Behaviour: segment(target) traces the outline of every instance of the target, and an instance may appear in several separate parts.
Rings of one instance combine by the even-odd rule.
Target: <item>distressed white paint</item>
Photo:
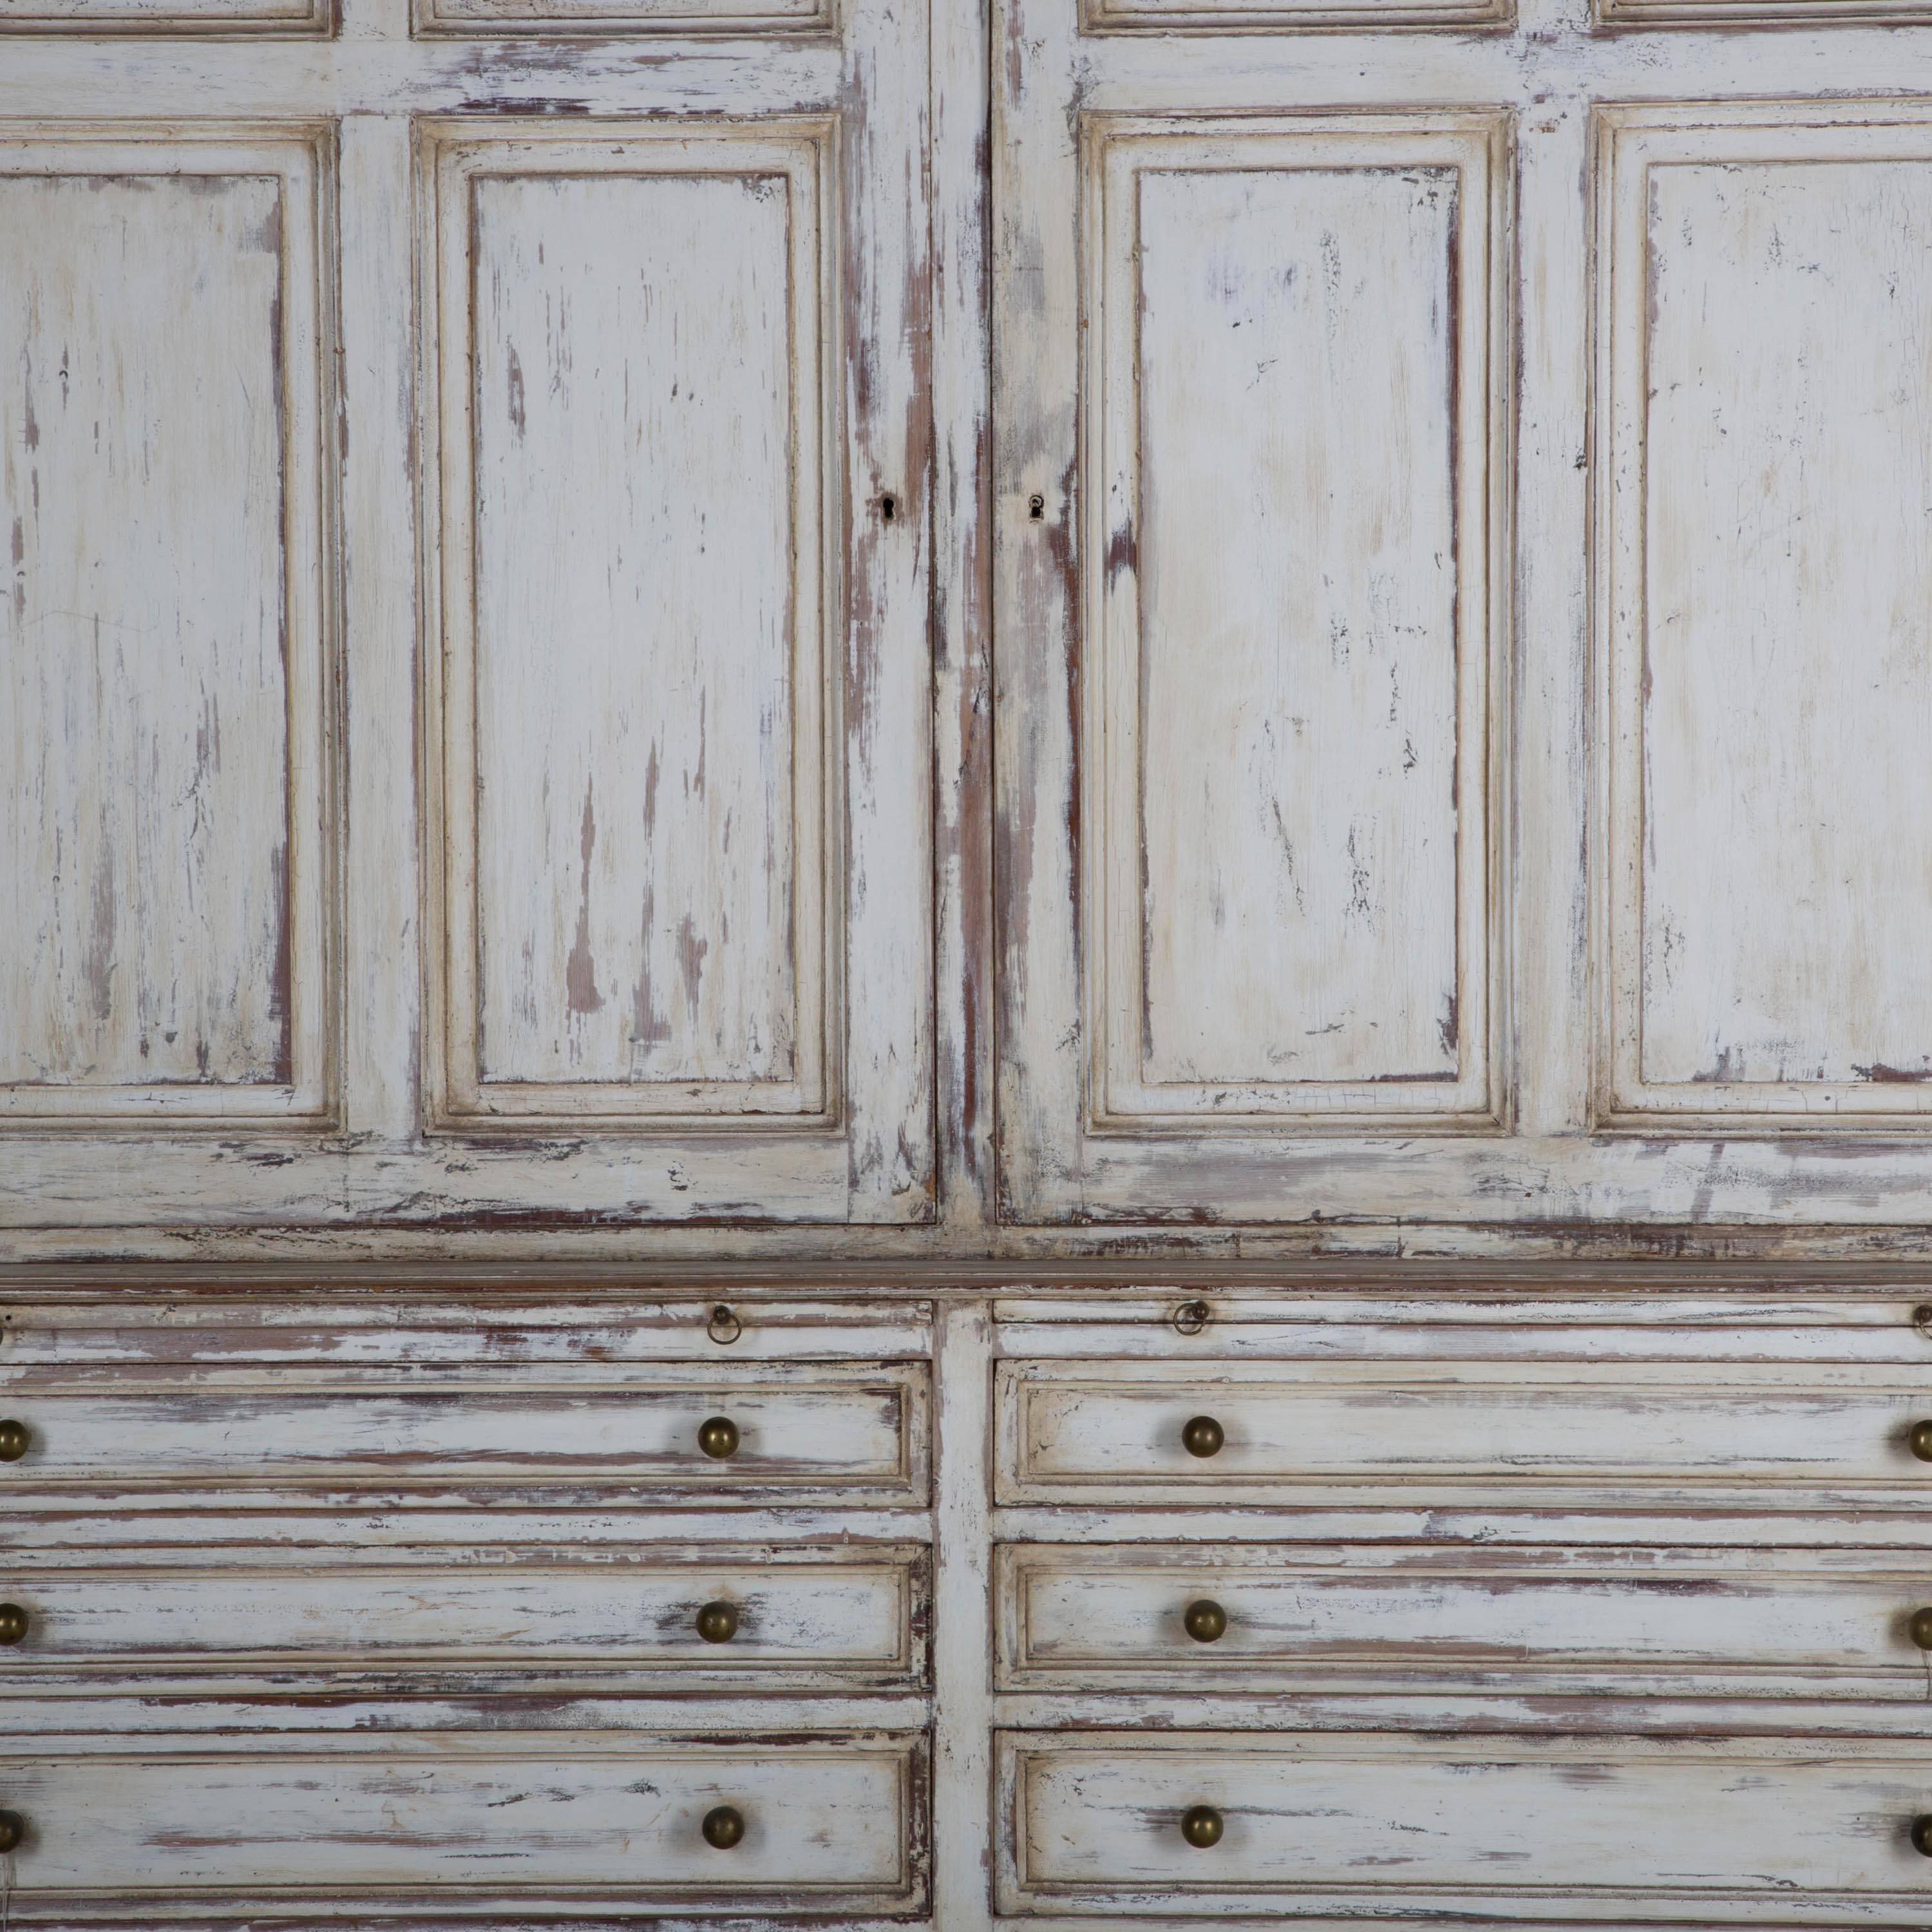
[[[290,34],[320,38],[330,32],[334,16],[334,0],[0,0],[0,34],[58,32],[111,34]]]
[[[1803,1551],[1450,1550],[1428,1545],[1374,1544],[1346,1549],[1243,1543],[1233,1546],[1004,1545],[998,1554],[996,1667],[1004,1688],[1269,1691],[1309,1683],[1378,1690],[1420,1676],[1448,1687],[1534,1682],[1545,1690],[1622,1693],[1694,1682],[1720,1694],[1788,1696],[1798,1685],[1871,1696],[1873,1681],[1891,1678],[1892,1696],[1923,1702],[1928,1666],[1906,1626],[1932,1592],[1927,1568],[1876,1570],[1868,1551],[1824,1558]],[[1226,1630],[1208,1643],[1190,1637],[1182,1621],[1190,1604],[1204,1598],[1222,1605]]]
[[[1913,1117],[1931,1106],[1932,1000],[1916,962],[1932,944],[1925,854],[1905,829],[1932,817],[1924,734],[1932,710],[1932,533],[1926,328],[1932,286],[1916,269],[1932,212],[1932,120],[1912,112],[1793,106],[1767,110],[1618,112],[1604,125],[1603,208],[1610,234],[1602,291],[1611,472],[1606,617],[1610,730],[1610,1112],[1638,1117],[1673,1110],[1812,1125],[1839,1113]]]
[[[451,644],[443,718],[449,1108],[460,1115],[826,1114],[826,598],[832,564],[823,538],[827,370],[820,171],[830,126],[609,142],[473,137],[436,148],[446,635]]]
[[[926,1594],[912,1553],[706,1548],[699,1544],[592,1557],[500,1550],[488,1561],[408,1566],[340,1561],[319,1571],[313,1556],[236,1562],[231,1551],[103,1568],[40,1568],[0,1557],[0,1593],[27,1611],[29,1634],[7,1660],[23,1682],[70,1671],[117,1678],[152,1671],[234,1673],[320,1670],[367,1672],[398,1669],[665,1674],[703,1684],[746,1676],[778,1688],[845,1682],[904,1686],[917,1679],[924,1648],[912,1633]],[[700,1606],[723,1600],[735,1609],[739,1627],[726,1642],[707,1642],[695,1628]]]
[[[427,34],[628,33],[676,34],[709,32],[766,34],[824,30],[833,24],[830,0],[770,0],[746,4],[744,0],[413,0],[416,31]]]
[[[745,1747],[545,1731],[478,1737],[310,1740],[298,1752],[50,1753],[39,1740],[32,1760],[0,1761],[0,1784],[34,1816],[35,1839],[11,1874],[16,1908],[100,1892],[124,1915],[189,1887],[232,1911],[237,1895],[285,1894],[292,1906],[416,1894],[424,1903],[484,1910],[509,1896],[651,1911],[669,1903],[728,1909],[890,1910],[916,1906],[923,1882],[924,1844],[914,1838],[922,1768],[917,1740],[894,1736]],[[728,1853],[708,1846],[699,1827],[710,1808],[729,1803],[745,1816],[745,1838]]]
[[[1912,1424],[1932,1418],[1932,1388],[1922,1373],[1882,1378],[1864,1366],[1728,1364],[1718,1373],[1694,1363],[1605,1365],[1345,1362],[1202,1365],[1183,1376],[1166,1363],[1001,1363],[998,1372],[997,1493],[1003,1502],[1346,1502],[1352,1485],[1402,1485],[1418,1498],[1503,1486],[1516,1501],[1610,1508],[1647,1494],[1660,1504],[1793,1509],[1830,1496],[1842,1506],[1917,1510],[1932,1490],[1932,1466],[1912,1456],[1905,1440]],[[1183,1447],[1184,1426],[1196,1415],[1213,1416],[1226,1436],[1218,1454],[1200,1458]]]
[[[184,140],[145,128],[116,140],[34,135],[0,140],[0,358],[14,373],[0,400],[0,529],[8,532],[8,593],[0,607],[0,740],[13,747],[0,803],[0,1120],[320,1117],[330,1101],[329,856],[325,832],[332,670],[320,534],[326,458],[321,388],[327,366],[318,206],[328,151],[320,136]]]
[[[1907,1828],[1924,1808],[1932,1755],[1924,1743],[1834,1748],[1680,1739],[1480,1740],[1380,1736],[1270,1739],[1264,1748],[1210,1734],[1136,1740],[1077,1735],[1004,1736],[1000,1755],[1002,1807],[1014,1836],[997,1880],[1002,1909],[1184,1912],[1197,1918],[1273,1912],[1451,1916],[1474,1904],[1562,1920],[1670,1920],[1801,1925],[1923,1912],[1932,1867],[1911,1847]],[[1196,1803],[1216,1806],[1226,1822],[1219,1844],[1198,1850],[1181,1838],[1180,1815]]]
[[[1280,1119],[1486,1112],[1489,706],[1484,508],[1488,484],[1488,127],[1162,120],[1096,122],[1088,131],[1084,222],[1096,260],[1089,286],[1087,452],[1097,479],[1088,518],[1084,609],[1103,643],[1088,683],[1096,852],[1085,861],[1102,955],[1095,975],[1094,1124],[1126,1127],[1160,1115]]]

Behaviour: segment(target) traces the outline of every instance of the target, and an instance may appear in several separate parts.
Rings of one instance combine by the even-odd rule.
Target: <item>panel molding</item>
[[[1382,116],[1083,116],[1081,151],[1084,272],[1081,436],[1084,476],[1080,590],[1084,745],[1080,867],[1088,934],[1083,992],[1088,1040],[1087,1132],[1096,1135],[1166,1134],[1213,1128],[1262,1134],[1495,1133],[1505,1126],[1505,1088],[1491,1015],[1502,1010],[1502,908],[1497,890],[1508,572],[1506,553],[1508,295],[1498,265],[1508,124],[1498,112]],[[1455,1001],[1448,1027],[1458,1070],[1446,1078],[1401,1072],[1367,1080],[1163,1081],[1148,1070],[1147,860],[1140,850],[1145,779],[1139,720],[1144,709],[1140,552],[1144,544],[1139,339],[1144,325],[1133,279],[1142,244],[1138,211],[1146,176],[1261,172],[1382,175],[1425,168],[1454,177],[1456,201],[1445,281],[1458,307],[1449,329],[1454,633]]]
[[[237,38],[295,38],[320,39],[333,38],[338,25],[337,0],[176,0],[151,5],[142,0],[22,0],[0,9],[0,34],[44,34],[63,37],[124,35]]]
[[[1592,1126],[1600,1131],[1736,1136],[1922,1135],[1932,1127],[1932,1078],[1876,1066],[1868,1078],[1800,1081],[1727,1078],[1731,1048],[1718,1053],[1712,1071],[1684,1081],[1652,1078],[1644,1071],[1644,1034],[1650,1001],[1646,855],[1654,839],[1650,706],[1651,432],[1655,263],[1649,243],[1649,201],[1659,169],[1711,167],[1733,176],[1808,164],[1922,164],[1932,202],[1932,113],[1898,100],[1831,100],[1600,106],[1594,112],[1598,278],[1594,293],[1598,461],[1594,532],[1598,563],[1594,610],[1597,849],[1602,855],[1594,868],[1596,1033]],[[1828,1042],[1792,1042],[1792,1052],[1829,1052]]]
[[[838,0],[793,0],[790,4],[733,4],[733,0],[412,0],[412,32],[421,38],[568,34],[664,35],[827,36],[838,32]]]
[[[286,1003],[286,1078],[108,1084],[16,1082],[0,1088],[0,1132],[293,1129],[316,1132],[338,1124],[342,1051],[340,720],[341,536],[338,500],[339,398],[336,337],[335,126],[328,122],[209,122],[0,124],[0,178],[272,179],[278,184],[280,272],[273,352],[280,364],[280,432],[283,458],[283,642],[286,740],[282,893],[284,927],[277,964],[278,995]]]
[[[1351,29],[1362,32],[1438,28],[1505,28],[1515,20],[1515,0],[1388,0],[1385,5],[1365,0],[1354,5],[1324,4],[1324,0],[1266,0],[1247,6],[1228,4],[1222,0],[1081,0],[1080,31],[1085,35],[1151,33],[1276,34]]]
[[[833,1132],[842,1122],[843,903],[840,583],[836,449],[839,339],[834,278],[838,122],[834,116],[796,115],[740,122],[714,120],[609,123],[593,141],[581,129],[518,121],[479,133],[472,123],[428,122],[418,130],[425,312],[438,316],[439,368],[424,370],[427,445],[441,454],[425,470],[424,566],[428,622],[424,819],[427,918],[427,1113],[433,1130],[473,1132],[565,1125],[613,1132]],[[566,1082],[487,1078],[483,1064],[479,872],[476,451],[470,370],[476,340],[473,194],[478,182],[588,176],[623,179],[781,177],[787,182],[794,369],[793,512],[800,567],[792,590],[794,917],[796,1075],[793,1079]]]

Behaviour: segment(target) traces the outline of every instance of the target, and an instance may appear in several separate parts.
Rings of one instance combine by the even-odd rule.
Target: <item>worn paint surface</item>
[[[0,608],[0,737],[15,748],[0,809],[0,902],[9,938],[0,973],[0,1114],[167,1118],[318,1112],[326,1079],[322,805],[328,682],[318,547],[320,345],[316,302],[315,154],[304,143],[194,148],[74,141],[0,148],[13,172],[0,176],[0,337],[12,376],[0,392],[0,528],[8,531],[8,592]]]

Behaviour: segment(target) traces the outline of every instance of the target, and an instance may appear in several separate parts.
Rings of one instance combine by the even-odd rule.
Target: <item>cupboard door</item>
[[[32,0],[41,32],[11,41],[0,80],[0,363],[20,371],[0,399],[0,543],[12,532],[8,594],[0,599],[0,724],[28,760],[0,811],[0,911],[14,939],[0,973],[0,1220],[26,1228],[397,1226],[923,1222],[934,1214],[926,16],[889,5],[598,0],[351,0],[343,55],[254,44],[297,20],[262,0]],[[225,36],[104,56],[95,30],[172,22]]]

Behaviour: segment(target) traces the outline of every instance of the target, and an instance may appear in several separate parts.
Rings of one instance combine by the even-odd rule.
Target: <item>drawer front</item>
[[[880,1736],[752,1745],[566,1734],[346,1742],[335,1738],[225,1754],[189,1750],[89,1752],[0,1759],[0,1803],[27,1819],[28,1838],[13,1858],[14,1916],[30,1923],[35,1904],[82,1899],[130,1916],[238,1894],[251,1910],[281,1904],[340,1907],[360,1898],[497,1906],[511,1894],[520,1916],[537,1918],[556,1904],[622,1904],[628,1910],[836,1912],[907,1908],[924,1895],[924,1751],[916,1738]],[[740,1814],[742,1838],[727,1850],[706,1842],[705,1819],[721,1807]]]
[[[871,1367],[643,1370],[620,1375],[400,1377],[394,1372],[275,1376],[227,1371],[171,1383],[143,1377],[24,1382],[0,1394],[0,1410],[28,1430],[27,1453],[0,1468],[0,1496],[86,1488],[124,1496],[133,1506],[157,1489],[172,1503],[183,1486],[235,1492],[296,1488],[331,1492],[620,1491],[653,1504],[697,1503],[711,1507],[772,1499],[922,1504],[928,1492],[927,1369],[913,1364]],[[722,1457],[705,1453],[699,1431],[713,1417],[732,1424],[736,1445]]]
[[[1932,1499],[1932,1466],[1911,1452],[1912,1426],[1932,1419],[1932,1373],[1888,1378],[1852,1365],[1657,1364],[1520,1367],[1493,1363],[1388,1367],[1355,1363],[1176,1368],[1156,1362],[1002,1364],[998,1382],[1000,1502],[1268,1504],[1363,1498],[1365,1488],[1384,1486],[1392,1502],[1487,1495],[1614,1508],[1717,1493],[1759,1507],[1812,1506],[1831,1496],[1916,1510]],[[1197,1417],[1214,1423],[1221,1445],[1208,1454],[1190,1454],[1183,1433]]]
[[[1023,1690],[1128,1687],[1194,1691],[1316,1685],[1325,1689],[1383,1688],[1401,1678],[1468,1689],[1533,1672],[1540,1689],[1601,1682],[1624,1694],[1706,1688],[1718,1694],[1790,1695],[1802,1682],[1822,1690],[1924,1700],[1929,1659],[1911,1634],[1914,1613],[1932,1609],[1932,1565],[1888,1570],[1868,1552],[1509,1550],[1375,1545],[1330,1550],[1296,1545],[1035,1545],[1002,1546],[996,1562],[997,1653],[1003,1684]]]
[[[1470,1739],[1385,1736],[1245,1739],[1226,1734],[1008,1734],[1000,1738],[1000,1894],[1006,1911],[1174,1912],[1193,1918],[1257,1912],[1433,1916],[1462,1912],[1546,1919],[1745,1921],[1756,1926],[1832,1923],[1833,1913],[1922,1925],[1932,1910],[1932,1861],[1912,1849],[1912,1821],[1932,1810],[1932,1742],[1724,1744],[1667,1739]],[[1204,1807],[1221,1827],[1216,1843],[1190,1842],[1184,1820]]]
[[[844,1684],[909,1685],[923,1679],[928,1586],[924,1553],[909,1546],[826,1551],[730,1547],[595,1559],[529,1555],[464,1565],[234,1558],[82,1569],[65,1567],[0,1571],[0,1594],[26,1612],[26,1635],[5,1654],[10,1675],[88,1670],[430,1668],[598,1670],[809,1681],[824,1675]]]

